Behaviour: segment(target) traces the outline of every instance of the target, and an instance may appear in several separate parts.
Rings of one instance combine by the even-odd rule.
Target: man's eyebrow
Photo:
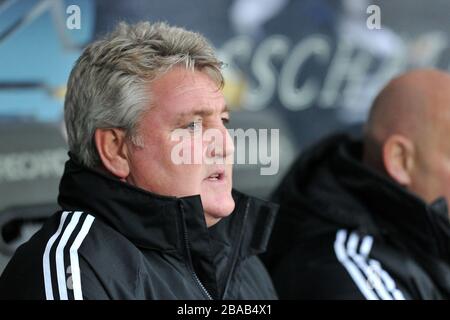
[[[189,112],[182,112],[178,118],[183,118],[189,116],[195,115],[204,116],[209,116],[215,113],[213,108],[198,108],[200,109],[195,109]],[[228,105],[224,105],[220,113],[227,113],[229,112],[229,108]]]

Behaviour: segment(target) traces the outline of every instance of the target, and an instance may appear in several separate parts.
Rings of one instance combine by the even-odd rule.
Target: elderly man
[[[302,155],[279,188],[277,195],[281,205],[266,261],[281,299],[450,299],[450,223],[446,204],[450,198],[450,74],[435,70],[415,70],[400,76],[389,83],[375,100],[365,129],[364,141],[355,141],[344,135],[332,136]]]
[[[256,255],[265,250],[276,210],[274,205],[232,191],[232,171],[233,143],[225,126],[230,118],[221,89],[223,80],[218,61],[211,46],[201,35],[161,23],[140,23],[131,26],[123,23],[111,35],[88,46],[78,60],[70,76],[65,104],[65,117],[70,153],[60,185],[59,203],[63,211],[57,213],[25,244],[19,248],[0,279],[0,297],[11,299],[276,299],[271,281],[264,267]],[[179,164],[174,157],[174,149],[179,143],[173,136],[178,129],[185,132],[181,153],[193,152],[203,161]],[[223,140],[219,143],[213,139],[204,139],[198,133],[210,129],[220,132]]]

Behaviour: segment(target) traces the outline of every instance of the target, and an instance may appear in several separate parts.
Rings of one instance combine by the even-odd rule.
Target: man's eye
[[[199,121],[194,121],[188,124],[186,128],[193,132],[200,130],[202,125],[202,121],[198,120]]]

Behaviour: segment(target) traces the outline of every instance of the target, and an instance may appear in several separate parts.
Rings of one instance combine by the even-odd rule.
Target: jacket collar
[[[90,213],[106,223],[123,235],[140,248],[156,250],[185,255],[185,236],[188,236],[191,251],[196,255],[202,256],[211,251],[210,246],[210,236],[204,217],[200,196],[196,195],[181,198],[158,195],[133,186],[101,172],[90,169],[82,165],[69,153],[70,159],[66,162],[64,174],[61,180],[58,201],[61,207],[66,210],[83,210]],[[277,206],[268,202],[245,195],[233,189],[232,195],[236,203],[235,209],[231,215],[221,220],[215,229],[225,243],[232,243],[238,234],[240,224],[245,230],[240,247],[240,257],[261,253],[265,251],[277,210]]]

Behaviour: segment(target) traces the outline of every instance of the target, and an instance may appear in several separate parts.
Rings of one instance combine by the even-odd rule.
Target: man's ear
[[[411,175],[414,164],[414,144],[408,139],[401,135],[396,134],[389,137],[383,145],[383,161],[385,169],[391,178],[401,185],[406,187],[411,184]]]
[[[126,179],[131,171],[128,163],[128,157],[126,143],[126,137],[125,133],[122,129],[114,128],[109,128],[107,129],[96,129],[95,134],[95,144],[104,167],[114,175],[121,179]]]

